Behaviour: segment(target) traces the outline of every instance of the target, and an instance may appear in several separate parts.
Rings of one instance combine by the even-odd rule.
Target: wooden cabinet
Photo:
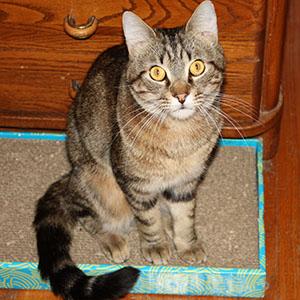
[[[82,81],[92,62],[100,52],[108,47],[122,42],[121,15],[124,10],[132,10],[153,26],[162,27],[171,27],[184,24],[200,1],[190,0],[136,0],[107,1],[83,0],[13,0],[0,3],[0,128],[14,128],[48,130],[64,130],[66,125],[66,117],[69,106],[72,100],[69,94],[71,80]],[[266,157],[270,157],[276,149],[277,138],[282,102],[279,96],[281,59],[286,5],[286,0],[215,0],[214,2],[217,11],[220,35],[220,40],[223,45],[227,62],[223,109],[228,116],[228,121],[223,131],[224,137],[255,136],[263,136],[265,140]],[[90,16],[95,16],[99,22],[96,33],[88,39],[76,40],[65,33],[63,25],[66,15],[74,16],[77,24],[84,24]]]

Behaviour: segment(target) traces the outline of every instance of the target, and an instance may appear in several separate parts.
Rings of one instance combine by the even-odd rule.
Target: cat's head
[[[141,107],[152,113],[167,115],[177,119],[186,119],[197,113],[201,113],[216,101],[215,96],[219,91],[222,83],[224,64],[223,51],[218,42],[218,36],[217,21],[214,7],[211,1],[206,0],[200,4],[184,27],[172,29],[153,29],[132,12],[124,12],[123,17],[123,27],[125,39],[129,54],[129,60],[127,74],[127,82],[134,97]]]

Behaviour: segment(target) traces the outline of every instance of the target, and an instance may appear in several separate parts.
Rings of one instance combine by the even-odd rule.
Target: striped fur
[[[53,184],[37,204],[34,226],[36,231],[40,273],[44,279],[49,279],[54,292],[66,299],[118,299],[131,289],[138,277],[138,270],[128,267],[104,276],[89,277],[77,268],[70,256],[73,229],[79,223],[98,240],[103,252],[110,260],[120,263],[131,257],[126,238],[134,221],[140,235],[141,251],[146,260],[155,264],[168,264],[170,249],[163,224],[160,207],[163,202],[168,208],[172,221],[171,235],[179,256],[187,262],[204,261],[205,255],[194,228],[194,223],[197,188],[212,151],[215,147],[222,122],[218,98],[223,78],[224,61],[222,49],[217,41],[215,15],[211,2],[206,0],[198,8],[185,27],[170,29],[152,29],[134,14],[128,12],[124,14],[123,23],[126,45],[116,46],[107,50],[99,56],[91,68],[70,110],[68,121],[67,154],[72,167],[70,172]],[[189,71],[189,65],[199,58],[205,65],[205,72],[196,78]],[[149,71],[152,66],[159,66],[165,70],[166,77],[158,83],[150,77]]]

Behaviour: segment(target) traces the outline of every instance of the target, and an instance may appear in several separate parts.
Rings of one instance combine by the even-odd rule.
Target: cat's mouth
[[[191,108],[185,107],[183,104],[181,107],[175,110],[170,113],[172,117],[176,118],[177,119],[186,119],[190,117],[194,114],[195,110]]]

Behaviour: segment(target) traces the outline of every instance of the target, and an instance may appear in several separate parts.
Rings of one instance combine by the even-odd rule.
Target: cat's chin
[[[175,111],[172,111],[170,114],[173,118],[181,120],[184,120],[189,118],[196,112],[192,109],[189,109],[185,108],[183,109],[179,109]]]

